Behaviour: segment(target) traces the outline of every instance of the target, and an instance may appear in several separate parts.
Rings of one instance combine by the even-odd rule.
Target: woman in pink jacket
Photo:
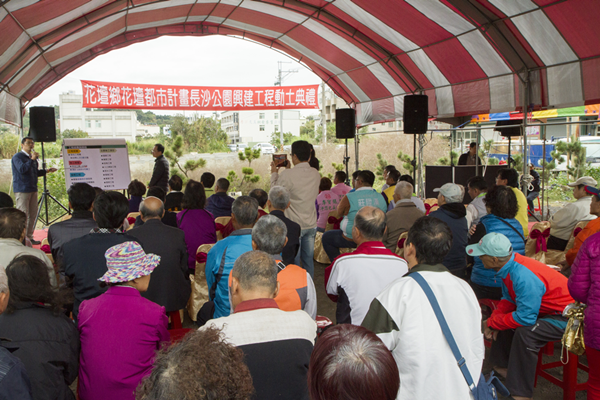
[[[78,325],[81,341],[81,349],[78,392],[80,400],[134,400],[136,389],[143,377],[150,374],[156,353],[164,342],[170,341],[167,329],[168,321],[164,308],[142,297],[139,293],[147,290],[151,273],[159,263],[160,256],[145,253],[137,242],[130,241],[109,248],[105,254],[108,270],[99,280],[109,287],[107,291],[98,297],[82,302],[79,311]]]
[[[600,257],[600,233],[596,233],[588,238],[581,247],[571,269],[572,273],[568,281],[568,287],[571,295],[575,300],[587,305],[584,322],[584,337],[589,368],[589,375],[587,393],[587,399],[600,400],[600,265],[597,261]]]

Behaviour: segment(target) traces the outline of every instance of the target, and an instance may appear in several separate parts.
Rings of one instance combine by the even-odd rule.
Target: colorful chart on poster
[[[99,187],[105,190],[114,190],[127,189],[131,179],[127,145],[125,139],[113,138],[115,139],[64,139],[63,146],[63,156],[66,187],[69,188],[72,184],[81,182],[89,184],[94,187]]]

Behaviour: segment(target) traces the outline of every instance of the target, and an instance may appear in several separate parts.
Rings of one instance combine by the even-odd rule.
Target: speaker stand
[[[345,142],[345,155],[344,160],[343,162],[345,166],[345,170],[347,179],[346,180],[346,184],[348,185],[350,184],[349,173],[349,162],[350,158],[348,152],[348,140],[346,137]]]
[[[41,142],[42,150],[42,169],[46,172],[43,176],[43,191],[38,201],[38,209],[36,217],[36,223],[34,224],[34,228],[38,221],[42,221],[43,225],[47,226],[61,218],[65,215],[70,213],[66,207],[60,203],[60,201],[50,194],[47,188],[47,176],[45,157],[44,146],[44,142]],[[51,221],[49,220],[48,201],[51,200],[63,209],[65,212],[58,217]],[[45,219],[43,219],[41,215],[42,207],[44,207],[45,211]]]

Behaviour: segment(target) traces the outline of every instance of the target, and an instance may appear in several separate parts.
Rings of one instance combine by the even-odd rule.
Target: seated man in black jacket
[[[219,217],[227,216],[231,216],[232,210],[232,205],[235,199],[227,195],[230,183],[226,178],[219,178],[216,182],[215,193],[206,200],[205,210],[210,212],[215,219]]]
[[[284,212],[290,205],[290,194],[288,190],[281,186],[275,186],[269,191],[267,205],[271,215],[275,216],[285,223],[287,230],[287,242],[282,251],[282,260],[285,265],[294,264],[294,260],[298,251],[300,238],[301,229],[300,225],[285,216]]]
[[[109,191],[100,194],[94,201],[93,217],[99,226],[86,235],[75,239],[63,245],[63,262],[65,274],[70,280],[69,284],[73,286],[74,296],[73,318],[77,319],[79,306],[82,301],[96,297],[105,292],[99,285],[98,279],[106,273],[107,269],[105,257],[106,250],[115,245],[129,241],[135,241],[139,243],[139,240],[123,232],[122,225],[129,211],[129,204],[127,198],[121,193],[114,191]]]
[[[177,228],[177,213],[169,211],[165,211],[164,215],[161,219],[162,223],[168,226]],[[146,198],[153,197],[158,198],[164,205],[165,201],[165,192],[161,188],[157,187],[150,187],[147,192]],[[136,218],[134,227],[138,227],[144,225],[144,220],[142,219],[142,215],[136,216]],[[140,207],[140,213],[141,211],[141,205]]]
[[[465,249],[468,239],[468,231],[466,215],[466,209],[463,203],[464,193],[464,189],[459,185],[452,183],[448,183],[439,188],[434,189],[434,192],[439,192],[438,201],[439,209],[429,214],[429,217],[433,217],[441,220],[449,226],[452,232],[452,245],[450,250],[444,258],[443,264],[451,273],[460,278],[466,279],[466,260]]]
[[[73,210],[72,217],[67,220],[53,224],[49,227],[48,234],[48,240],[54,261],[61,273],[64,273],[62,262],[63,262],[62,246],[73,239],[86,235],[97,226],[92,213],[93,203],[96,196],[96,193],[93,187],[86,183],[74,183],[68,190],[69,207]]]
[[[191,289],[188,271],[188,255],[184,233],[181,229],[168,226],[160,220],[162,216],[166,215],[162,201],[155,197],[147,197],[140,205],[140,212],[144,224],[140,226],[136,223],[135,227],[127,233],[144,243],[145,251],[161,256],[158,267],[152,271],[149,285],[147,291],[142,293],[142,296],[164,307],[169,312],[185,308],[190,295]]]

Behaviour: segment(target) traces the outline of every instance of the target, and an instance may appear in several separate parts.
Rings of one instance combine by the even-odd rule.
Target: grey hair
[[[274,292],[277,286],[277,278],[278,268],[274,259],[267,253],[259,250],[243,253],[235,262],[232,271],[232,276],[238,280],[240,285],[243,290],[253,291],[259,289],[268,290]]]
[[[412,195],[414,189],[412,184],[408,182],[404,181],[401,181],[396,184],[394,191],[394,193],[398,195],[400,199],[409,199],[413,196]]]
[[[285,245],[285,241],[287,234],[287,228],[283,221],[275,216],[271,215],[265,215],[257,221],[252,230],[252,239],[257,245],[258,249],[272,255],[276,255],[281,253]]]
[[[369,206],[365,206],[359,210],[355,217],[354,225],[366,239],[377,241],[381,241],[383,237],[386,226],[386,214],[381,210],[375,207]]]
[[[269,199],[273,207],[278,210],[285,210],[290,202],[290,193],[285,187],[281,186],[273,186],[269,192]]]
[[[255,222],[258,216],[258,202],[256,199],[249,196],[241,196],[236,198],[232,205],[232,212],[236,220],[240,225],[245,226],[252,226]]]
[[[6,273],[4,267],[0,266],[0,293],[8,293],[9,290],[8,285],[8,281]]]
[[[147,197],[141,202],[139,207],[139,211],[142,216],[146,218],[162,218],[164,211],[164,204],[161,200],[156,197],[152,196],[148,196],[150,197]],[[158,209],[154,209],[154,210],[147,207],[145,203],[145,200],[149,199],[152,198],[160,201],[161,205]]]

